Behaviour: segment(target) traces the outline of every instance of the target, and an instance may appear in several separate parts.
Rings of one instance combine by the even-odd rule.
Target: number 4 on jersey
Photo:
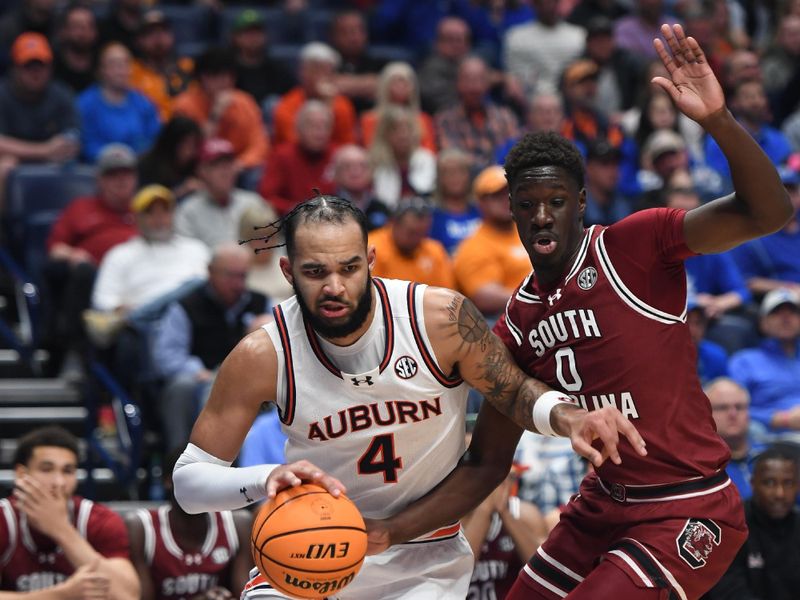
[[[394,440],[393,434],[384,434],[373,437],[370,444],[358,462],[358,470],[359,474],[374,474],[379,473],[383,474],[385,483],[397,483],[398,479],[398,470],[403,468],[402,457],[395,457]]]

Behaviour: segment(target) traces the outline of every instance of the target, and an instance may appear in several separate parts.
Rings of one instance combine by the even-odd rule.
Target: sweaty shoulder
[[[619,254],[626,254],[629,259],[643,266],[649,266],[656,262],[673,263],[682,261],[694,254],[686,244],[683,226],[686,211],[677,209],[663,208],[654,208],[635,213],[608,227],[603,235],[604,244],[612,259]]]

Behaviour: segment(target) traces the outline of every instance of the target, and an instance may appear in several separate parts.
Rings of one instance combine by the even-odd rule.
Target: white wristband
[[[567,396],[560,392],[552,390],[541,395],[535,402],[533,406],[532,415],[535,428],[540,434],[550,436],[559,436],[553,429],[550,422],[550,414],[555,406],[561,404],[572,404]]]

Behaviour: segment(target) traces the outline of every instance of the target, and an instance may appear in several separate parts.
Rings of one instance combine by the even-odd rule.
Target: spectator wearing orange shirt
[[[458,287],[486,316],[495,316],[502,311],[514,290],[530,272],[530,264],[526,259],[526,253],[517,234],[510,209],[508,188],[504,170],[501,166],[495,165],[485,168],[475,179],[473,189],[483,221],[473,235],[465,239],[459,246],[454,258],[454,269]]]
[[[330,104],[334,117],[332,139],[335,144],[341,145],[355,142],[357,121],[354,106],[348,98],[338,93],[334,81],[334,76],[340,62],[340,58],[337,52],[327,45],[320,42],[311,42],[303,47],[300,54],[300,63],[298,77],[300,84],[281,97],[273,112],[274,143],[278,143],[296,141],[295,119],[300,108],[307,100],[314,99],[323,101]]]
[[[136,43],[139,53],[138,57],[133,62],[130,82],[133,87],[143,93],[157,106],[161,120],[166,123],[172,115],[174,98],[186,90],[192,78],[193,62],[192,58],[175,56],[175,38],[170,21],[161,10],[150,10],[143,16],[141,24],[136,36]]]
[[[420,197],[413,197],[402,202],[397,208],[389,224],[369,233],[369,244],[375,246],[376,258],[372,273],[375,276],[408,280],[453,289],[455,281],[452,265],[445,249],[439,242],[428,237],[432,222],[432,204]]]
[[[261,168],[266,159],[269,149],[267,136],[259,107],[250,95],[235,88],[235,59],[230,50],[219,48],[210,48],[196,59],[194,71],[196,81],[184,92],[175,98],[173,105],[174,113],[189,117],[202,125],[206,138],[216,137],[228,140],[234,147],[237,165],[241,169]]]

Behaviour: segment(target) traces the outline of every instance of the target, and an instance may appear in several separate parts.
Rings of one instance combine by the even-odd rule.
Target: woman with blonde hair
[[[419,122],[414,112],[406,107],[390,104],[380,115],[369,152],[374,171],[374,190],[376,197],[390,208],[395,208],[403,198],[419,195],[426,195],[433,192],[436,179],[436,159],[433,153],[420,145],[420,133]]]
[[[437,150],[434,124],[432,118],[420,109],[420,94],[417,76],[414,70],[408,63],[395,61],[387,64],[381,72],[378,84],[375,108],[362,114],[360,124],[364,147],[370,147],[380,114],[385,111],[387,107],[395,105],[404,106],[416,113],[421,135],[420,142],[423,147],[435,153]]]

